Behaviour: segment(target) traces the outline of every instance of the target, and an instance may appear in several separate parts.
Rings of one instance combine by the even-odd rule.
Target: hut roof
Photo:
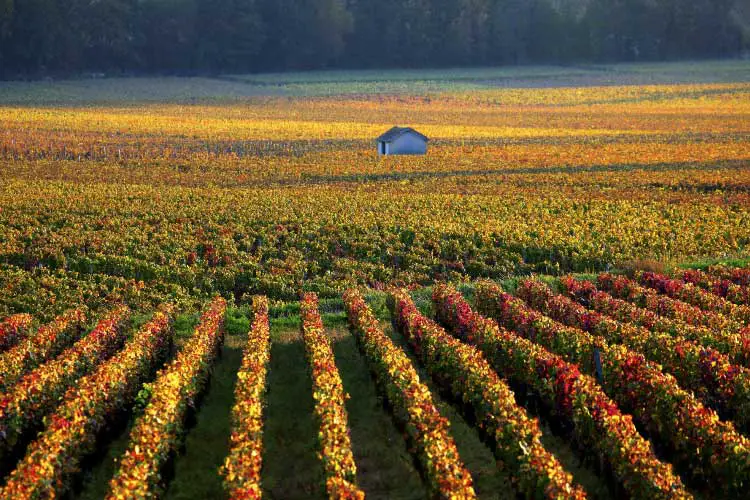
[[[427,137],[410,127],[401,127],[395,126],[380,136],[376,140],[379,142],[392,142],[394,141],[403,135],[409,133],[415,134],[426,142],[430,140]]]

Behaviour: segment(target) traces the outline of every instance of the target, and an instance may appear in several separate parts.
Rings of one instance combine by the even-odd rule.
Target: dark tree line
[[[404,67],[592,61],[628,61],[735,56],[750,47],[750,0],[0,0],[0,76],[9,77],[83,72],[138,73],[145,72],[174,73],[243,72],[338,67]]]

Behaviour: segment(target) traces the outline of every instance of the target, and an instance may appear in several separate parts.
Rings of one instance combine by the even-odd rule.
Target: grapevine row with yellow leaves
[[[412,345],[430,374],[436,381],[447,387],[455,398],[471,405],[479,426],[491,435],[495,457],[503,463],[509,474],[517,483],[518,489],[526,498],[567,499],[586,499],[586,492],[579,486],[574,484],[571,474],[566,471],[554,455],[547,451],[541,441],[542,434],[537,420],[530,418],[524,409],[516,404],[515,395],[491,367],[480,351],[471,346],[462,343],[419,312],[408,294],[402,290],[395,290],[389,298],[389,305],[398,329]]]
[[[140,328],[120,352],[98,367],[95,372],[82,378],[75,386],[68,390],[54,414],[49,418],[46,428],[27,449],[25,456],[9,477],[4,487],[0,491],[0,498],[18,500],[32,499],[62,495],[69,487],[70,477],[78,472],[82,458],[94,451],[100,432],[119,412],[123,412],[133,401],[141,385],[152,375],[158,364],[166,355],[172,338],[171,317],[173,310],[172,306],[165,306],[156,312],[151,320]]]
[[[345,391],[338,371],[330,341],[324,330],[322,321],[318,309],[318,296],[314,293],[306,293],[302,298],[300,304],[301,328],[307,361],[311,371],[315,415],[319,428],[318,438],[325,477],[325,490],[330,498],[364,498],[364,492],[356,486],[356,466],[352,450],[345,402],[349,396]]]
[[[648,432],[673,450],[673,460],[708,478],[714,487],[721,489],[730,496],[745,490],[750,484],[750,440],[737,432],[733,424],[720,420],[715,411],[706,407],[691,393],[679,387],[673,376],[663,373],[658,366],[647,361],[644,356],[619,345],[607,345],[605,340],[578,329],[567,327],[530,308],[521,300],[506,293],[495,283],[483,282],[478,284],[475,295],[478,311],[495,319],[501,324],[542,345],[578,365],[589,374],[596,374],[596,350],[600,352],[602,371],[600,383],[607,394],[614,399],[623,410],[632,414]]]
[[[460,293],[450,286],[436,285],[433,291],[433,302],[438,320],[448,326],[456,336],[480,349],[497,370],[516,382],[532,388],[553,412],[573,425],[573,433],[581,446],[592,449],[611,466],[616,478],[632,499],[673,498],[691,498],[679,478],[672,470],[672,465],[660,461],[655,455],[650,443],[639,434],[630,416],[622,413],[616,403],[607,396],[592,377],[580,373],[579,368],[541,347],[498,326],[496,322],[475,313]]]
[[[80,377],[89,373],[101,362],[109,357],[121,346],[124,339],[123,325],[131,313],[125,305],[119,305],[103,315],[92,331],[58,356],[25,375],[10,391],[0,396],[0,435],[6,436],[0,443],[0,457],[14,447],[25,432],[40,424],[44,416],[54,409],[60,398]]]
[[[60,353],[63,349],[79,338],[83,330],[82,327],[86,317],[82,309],[76,309],[67,312],[57,317],[51,322],[42,326],[34,333],[13,348],[0,355],[0,391],[7,391],[29,371],[45,361]]]
[[[270,359],[270,336],[268,312],[268,299],[262,295],[253,298],[253,321],[248,336],[241,367],[238,372],[234,395],[235,403],[232,409],[232,429],[230,441],[230,451],[224,462],[221,472],[224,478],[224,487],[230,499],[258,499],[262,497],[261,482],[261,473],[263,442],[263,409],[266,390],[266,382],[267,366]]]
[[[450,431],[450,423],[438,410],[426,385],[421,383],[418,375],[407,355],[388,337],[360,294],[354,288],[345,292],[343,297],[349,323],[361,350],[393,410],[394,417],[405,429],[423,473],[431,496],[436,498],[472,499],[476,497],[471,475],[464,465]]]
[[[147,406],[137,420],[130,434],[128,448],[120,458],[117,472],[111,481],[107,499],[138,499],[158,496],[161,491],[161,469],[175,449],[183,429],[185,416],[195,397],[203,388],[207,380],[212,363],[219,350],[224,334],[224,316],[227,302],[218,296],[209,304],[193,334],[173,361],[160,371],[155,381],[150,385],[152,392]]]

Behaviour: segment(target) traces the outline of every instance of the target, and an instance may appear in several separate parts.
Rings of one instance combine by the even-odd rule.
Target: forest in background
[[[649,61],[742,56],[750,49],[750,0],[93,0],[0,0],[0,78],[20,78],[100,72],[110,74],[209,74],[332,68],[430,67],[614,61]]]

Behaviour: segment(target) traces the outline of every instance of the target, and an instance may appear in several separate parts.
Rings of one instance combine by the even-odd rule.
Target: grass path
[[[465,421],[456,408],[443,398],[441,392],[414,355],[405,339],[391,328],[390,324],[383,324],[384,331],[392,338],[395,344],[401,347],[410,359],[418,373],[421,381],[427,385],[432,395],[434,403],[442,415],[450,421],[450,432],[456,443],[461,458],[473,477],[475,491],[480,499],[506,499],[511,500],[516,498],[516,494],[508,477],[499,470],[492,452],[481,440],[479,435],[471,425]]]
[[[228,335],[211,376],[207,390],[199,404],[199,410],[189,418],[189,430],[184,442],[184,448],[176,457],[174,463],[174,475],[164,498],[170,500],[182,500],[202,498],[211,499],[219,499],[224,497],[221,478],[218,471],[229,451],[230,419],[231,408],[234,403],[234,389],[236,378],[242,359],[242,351],[245,341],[244,336]]]
[[[350,397],[346,405],[351,430],[352,446],[358,470],[358,483],[365,491],[368,499],[396,499],[401,500],[422,499],[426,497],[426,491],[413,462],[412,456],[408,452],[406,443],[385,407],[383,397],[379,394],[364,357],[360,354],[355,339],[348,330],[329,330],[336,340],[333,347],[337,365],[339,369],[344,387]]]
[[[322,483],[323,469],[317,457],[316,442],[317,432],[313,418],[312,388],[305,361],[303,344],[297,330],[279,329],[272,325],[272,342],[270,363],[267,382],[268,388],[264,430],[263,481],[264,493],[268,498],[293,500],[323,498]]]

